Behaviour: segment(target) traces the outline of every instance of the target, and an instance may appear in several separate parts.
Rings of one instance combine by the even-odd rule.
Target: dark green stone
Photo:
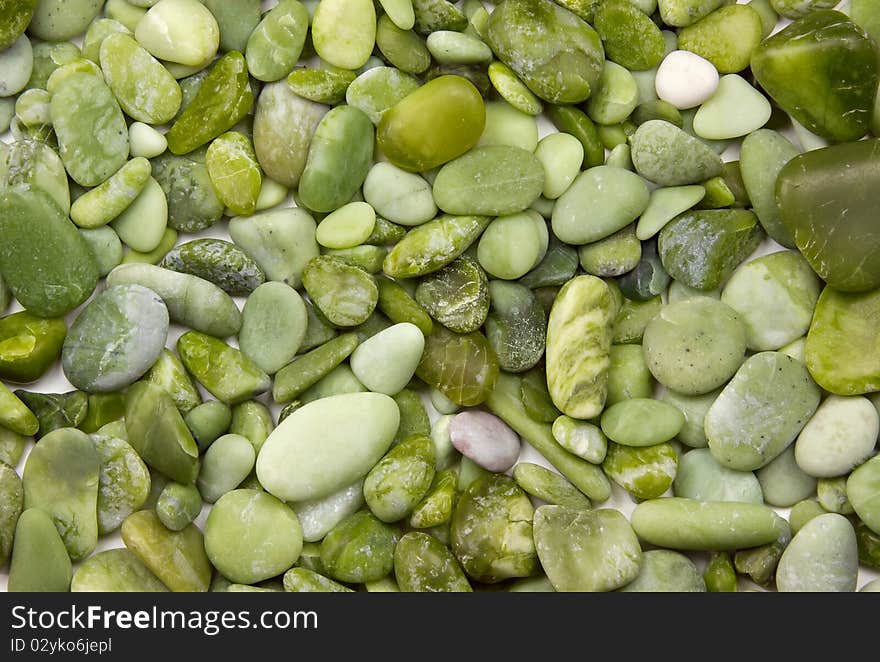
[[[238,247],[230,242],[214,238],[204,238],[190,241],[175,247],[164,257],[159,266],[176,271],[197,276],[213,283],[232,296],[247,296],[265,281],[265,275],[257,263]]]
[[[436,388],[452,401],[463,406],[472,406],[483,402],[492,391],[499,374],[499,364],[496,356],[485,336],[478,331],[463,335],[457,334],[440,325],[435,325],[433,331],[426,339],[424,352],[416,373],[418,377],[431,386]]]
[[[39,420],[39,431],[34,435],[38,439],[59,428],[78,427],[85,418],[88,407],[88,396],[80,391],[72,391],[64,393],[42,393],[17,390],[13,392],[23,401]]]
[[[489,292],[488,281],[485,273],[475,259],[465,256],[456,260],[438,272],[424,277],[415,292],[415,300],[436,320],[456,333],[466,333],[477,330],[486,319],[489,309]]]
[[[0,318],[0,378],[13,382],[26,383],[40,378],[52,365],[58,357],[67,331],[66,324],[63,318],[47,319],[37,317],[25,311]]]

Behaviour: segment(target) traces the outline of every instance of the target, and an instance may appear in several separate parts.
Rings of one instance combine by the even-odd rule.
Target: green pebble
[[[353,248],[362,244],[372,234],[375,224],[376,213],[372,206],[364,202],[357,201],[349,203],[330,213],[320,222],[316,231],[316,239],[321,246],[332,249],[344,249]]]
[[[394,571],[396,580],[402,592],[471,592],[472,588],[459,562],[446,546],[435,537],[421,532],[409,532],[398,541],[394,551]]]
[[[164,526],[172,531],[180,531],[192,523],[201,512],[203,504],[202,497],[194,484],[184,485],[170,481],[160,492],[155,508],[156,514]]]
[[[698,139],[689,135],[674,125],[663,120],[651,120],[639,126],[635,133],[631,138],[632,160],[637,172],[648,180],[665,187],[698,184],[721,173],[722,160],[714,151]]]
[[[217,52],[220,41],[220,30],[217,22],[210,10],[197,0],[162,0],[151,7],[134,31],[136,39],[155,57],[190,66],[197,66],[209,61]]]
[[[684,423],[684,416],[677,408],[664,402],[647,398],[634,398],[619,402],[605,409],[601,417],[601,428],[607,438],[619,444],[634,447],[652,446],[674,438],[680,431]]]
[[[122,243],[114,230],[108,226],[92,229],[80,229],[79,231],[88,244],[98,264],[100,277],[104,277],[122,262],[124,251]]]
[[[583,147],[575,137],[566,133],[557,132],[549,134],[540,140],[535,151],[535,155],[544,167],[545,174],[544,187],[542,193],[545,198],[554,200],[563,195],[578,175],[584,158],[584,152]]]
[[[576,489],[563,477],[556,473],[536,464],[525,462],[517,464],[514,470],[514,477],[520,487],[529,494],[549,504],[562,506],[575,510],[588,510],[592,507],[589,499]]]
[[[302,527],[304,540],[308,543],[314,543],[321,540],[326,534],[347,517],[359,511],[364,506],[363,485],[363,479],[359,479],[352,484],[345,486],[336,492],[324,497],[296,502],[291,505]]]
[[[368,0],[355,0],[348,2],[341,0],[323,0],[317,7],[311,22],[311,36],[316,53],[324,60],[337,67],[352,70],[356,70],[366,63],[374,47],[376,31],[376,13],[372,2]]]
[[[399,535],[394,528],[384,523],[367,511],[360,511],[344,519],[326,534],[320,546],[320,558],[324,572],[332,578],[341,582],[360,583],[376,581],[390,574],[394,566],[394,554]]]
[[[352,353],[359,343],[357,336],[351,332],[330,339],[305,354],[279,370],[275,378],[272,395],[274,401],[280,403],[286,403],[298,397],[310,387],[326,376]]]
[[[73,575],[70,587],[71,592],[167,592],[168,588],[130,551],[123,548],[106,550],[95,554],[79,565]]]
[[[13,393],[32,411],[38,421],[39,429],[27,432],[17,429],[13,422],[4,423],[7,427],[22,434],[33,434],[37,439],[59,428],[78,427],[85,418],[88,405],[88,399],[85,393],[78,391],[71,391],[64,393],[45,393],[17,390]]]
[[[477,146],[481,147],[497,145],[503,145],[520,148],[530,152],[534,152],[538,142],[538,126],[534,117],[517,109],[504,101],[488,101],[486,105],[486,125]]]
[[[199,277],[216,285],[231,296],[248,296],[265,281],[265,275],[259,266],[244,251],[228,241],[218,239],[204,238],[186,242],[175,247],[167,253],[158,266],[166,269]]]
[[[254,466],[256,456],[253,445],[243,436],[235,434],[226,434],[214,441],[203,455],[197,482],[198,489],[205,502],[213,504],[225,494],[236,488],[250,473]]]
[[[153,176],[160,186],[165,195],[167,202],[168,225],[173,229],[183,232],[197,232],[208,228],[215,224],[223,215],[224,207],[217,197],[210,179],[205,162],[206,150],[202,149],[185,156],[179,156],[167,152],[152,160]]]
[[[65,592],[69,590],[72,574],[71,559],[51,517],[43,509],[31,508],[24,511],[18,519],[16,527],[8,578],[7,591],[12,592]]]
[[[578,420],[562,415],[553,422],[552,431],[553,437],[563,449],[594,464],[601,464],[607,454],[607,440],[600,427],[587,422]]]
[[[284,574],[283,585],[286,592],[316,592],[320,593],[327,592],[351,592],[352,590],[316,572],[303,568],[292,568]]]
[[[604,278],[620,276],[629,272],[636,268],[641,260],[642,252],[642,246],[636,235],[636,225],[633,223],[600,240],[581,246],[578,251],[580,265],[588,274]]]
[[[344,91],[344,96],[346,103],[363,111],[375,125],[378,125],[387,111],[419,87],[421,82],[412,76],[392,67],[382,66],[375,66],[365,71],[352,80]]]
[[[28,437],[16,433],[5,427],[0,427],[0,461],[12,467],[17,466],[30,440]]]
[[[794,446],[790,446],[785,451],[755,473],[761,485],[764,500],[767,504],[779,507],[790,507],[816,493],[817,480],[803,471],[796,462]]]
[[[546,316],[539,302],[530,289],[520,284],[501,281],[489,281],[490,310],[485,322],[485,335],[496,354],[501,368],[510,372],[520,372],[531,369],[539,362],[544,352],[544,339],[546,335]]]
[[[728,501],[754,503],[760,504],[764,502],[761,485],[755,475],[749,471],[737,471],[719,464],[708,449],[698,448],[687,452],[680,458],[678,470],[673,486],[674,496],[704,501]]]
[[[123,242],[132,249],[144,253],[148,253],[158,248],[164,237],[169,218],[169,210],[165,192],[159,183],[150,176],[135,199],[111,222],[111,226]]]
[[[622,66],[609,61],[603,69],[598,86],[586,104],[586,109],[589,116],[596,124],[607,125],[612,125],[626,120],[637,106],[638,102],[638,90],[635,80],[630,72]]]
[[[24,495],[21,480],[12,466],[0,461],[0,505],[0,545],[0,565],[5,565],[12,551],[17,522],[22,512]]]
[[[306,333],[307,323],[307,312],[302,299],[294,289],[282,283],[270,282],[260,286],[249,296],[242,313],[242,326],[239,332],[239,346],[242,352],[268,374],[274,374],[293,359],[299,350]]]
[[[434,444],[430,437],[419,434],[408,437],[392,448],[367,474],[364,485],[364,494],[366,502],[372,513],[384,522],[396,522],[408,516],[426,494],[433,481],[435,470]]]
[[[170,395],[174,404],[182,414],[185,414],[201,403],[202,399],[195,385],[178,357],[171,350],[165,349],[145,377],[145,381],[154,384]]]
[[[211,393],[220,400],[230,405],[237,404],[269,389],[272,384],[269,376],[237,349],[228,345],[221,340],[196,331],[189,331],[178,339],[177,348],[184,366]]]
[[[261,8],[261,0],[247,0],[231,3],[220,0],[205,0],[204,4],[210,11],[217,22],[220,34],[219,48],[224,51],[236,50],[243,52],[249,42],[249,36],[260,22]],[[153,0],[145,0],[149,6],[156,4]],[[284,4],[294,4],[303,7],[298,3],[281,3]]]
[[[866,525],[876,534],[880,535],[880,512],[878,496],[880,492],[880,461],[876,457],[869,460],[852,472],[846,480],[846,497],[851,505],[852,509]],[[820,480],[820,485],[824,482]]]
[[[539,265],[544,256],[549,245],[549,233],[544,219],[536,212],[532,210],[501,216],[492,221],[481,237],[477,249],[477,257],[481,266],[491,275],[501,279],[512,280],[520,278]]]
[[[438,270],[450,263],[467,250],[486,228],[492,218],[481,216],[457,216],[443,215],[410,231],[405,237],[393,247],[384,260],[383,267],[385,274],[393,278],[410,278],[427,274]]]
[[[491,393],[499,374],[499,366],[497,358],[485,336],[477,331],[462,335],[453,332],[440,325],[435,325],[433,332],[426,337],[425,350],[416,373],[425,383],[436,388],[455,403],[464,406],[471,406],[482,403]]]
[[[706,592],[706,583],[693,561],[683,554],[669,550],[649,550],[642,555],[642,563],[637,577],[631,582],[619,590],[623,592],[659,592],[663,593]]]
[[[578,254],[574,248],[560,241],[551,233],[548,244],[547,250],[541,262],[532,270],[519,280],[521,284],[534,290],[545,287],[560,286],[564,284],[574,276],[578,266]]]
[[[339,326],[355,326],[364,322],[375,309],[378,299],[378,290],[374,278],[359,268],[348,265],[338,258],[322,256],[310,260],[303,271],[303,286],[318,309],[333,324]]]
[[[229,430],[232,420],[232,409],[226,404],[218,400],[212,400],[196,406],[185,415],[184,420],[200,450],[206,450],[211,443]]]
[[[632,447],[609,442],[607,453],[602,463],[602,469],[608,477],[623,488],[636,499],[641,500],[659,497],[670,488],[677,473],[678,456],[672,444],[666,442],[646,447]]]
[[[313,102],[331,105],[336,105],[345,99],[347,89],[356,76],[355,72],[328,66],[326,69],[296,68],[287,76],[287,83],[296,94]]]
[[[209,177],[220,202],[235,215],[249,215],[255,213],[262,184],[262,174],[250,139],[238,132],[230,131],[215,138],[207,149],[205,161]]]
[[[713,140],[725,140],[748,135],[764,126],[771,117],[771,105],[763,94],[751,86],[747,80],[735,74],[729,74],[721,77],[718,87],[710,99],[703,103],[697,111],[693,121],[693,130],[698,137]]]
[[[632,71],[641,71],[650,69],[659,65],[665,53],[665,44],[659,27],[650,20],[650,14],[641,11],[630,0],[612,0],[600,3],[594,17],[591,21],[602,38],[606,58]]]
[[[424,278],[416,288],[415,299],[434,319],[456,333],[467,333],[477,330],[486,319],[489,309],[489,296],[488,281],[485,273],[476,261],[468,257],[461,257],[439,271]]]
[[[133,448],[123,439],[103,433],[91,434],[91,440],[100,460],[100,469],[97,502],[97,512],[98,532],[101,537],[117,530],[128,516],[142,507],[149,496],[151,484],[149,470]]]
[[[457,496],[457,487],[459,472],[457,468],[452,467],[436,472],[431,486],[426,494],[411,512],[406,523],[413,528],[425,529],[442,525],[448,522],[451,516]],[[435,444],[435,456],[437,449],[437,441],[432,431],[432,438]],[[438,456],[438,467],[440,459]]]
[[[59,356],[63,342],[67,332],[67,325],[62,318],[45,318],[37,317],[25,311],[23,311],[0,318],[0,378],[11,382],[24,383],[35,381],[45,374]]]
[[[776,574],[776,589],[781,592],[801,591],[812,592],[852,592],[857,589],[858,555],[856,537],[851,524],[841,515],[830,513],[815,518],[806,523],[792,539],[781,556]]]
[[[411,379],[421,358],[424,347],[424,336],[417,326],[407,323],[401,323],[384,330],[361,343],[353,352],[350,359],[351,369],[359,381],[371,391],[393,396],[402,390]]]
[[[693,52],[711,62],[721,74],[736,73],[749,66],[750,57],[763,38],[763,25],[760,14],[747,5],[732,5],[719,8],[693,24],[683,28],[679,33],[679,48]]]
[[[303,4],[294,0],[284,0],[267,12],[255,27],[244,36],[245,44],[230,50],[238,50],[245,53],[250,74],[259,81],[272,82],[284,78],[293,68],[299,59],[305,44],[309,21],[308,12]],[[228,3],[213,2],[218,5]],[[221,42],[224,35],[221,30]]]

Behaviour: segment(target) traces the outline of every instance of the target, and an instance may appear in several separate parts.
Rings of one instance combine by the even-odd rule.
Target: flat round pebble
[[[830,513],[816,517],[806,523],[793,538],[783,553],[776,572],[776,589],[781,592],[852,592],[856,590],[859,565],[856,537],[851,524],[845,517],[835,513]]]
[[[16,95],[26,87],[32,72],[34,58],[31,43],[27,36],[21,35],[13,44],[4,50],[0,50],[0,97],[8,97]]]
[[[674,496],[706,501],[723,501],[744,502],[762,504],[764,500],[760,483],[753,472],[747,471],[737,471],[724,466],[717,462],[708,449],[698,448],[687,452],[680,459],[677,473],[673,485]]]
[[[295,357],[305,337],[308,319],[305,305],[302,298],[297,291],[282,282],[267,282],[255,289],[248,297],[242,312],[242,324],[238,337],[241,351],[268,374],[274,374]]]
[[[333,249],[342,249],[355,247],[363,243],[372,233],[375,226],[376,213],[372,206],[364,202],[355,201],[347,204],[327,215],[319,224],[316,231],[316,240],[322,246]]]
[[[477,411],[467,411],[456,414],[451,423],[449,430],[452,443],[457,450],[488,471],[503,472],[511,468],[518,458],[520,451],[520,439],[501,419],[489,413]]]
[[[371,391],[393,396],[401,391],[411,379],[420,361],[424,348],[425,341],[422,332],[413,324],[405,322],[386,328],[360,344],[351,355],[350,362],[351,368],[358,380]]]
[[[795,456],[798,466],[809,475],[819,478],[844,475],[864,462],[872,453],[880,431],[880,418],[871,402],[867,398],[859,396],[847,397],[830,395],[823,402],[800,433],[795,444]]]

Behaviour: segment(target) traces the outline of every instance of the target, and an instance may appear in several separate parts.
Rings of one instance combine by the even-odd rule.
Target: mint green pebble
[[[68,77],[74,74],[87,74],[96,78],[103,82],[103,75],[99,66],[95,63],[89,60],[82,58],[77,58],[55,69],[46,81],[46,89],[49,93],[54,94]]]
[[[584,150],[579,140],[570,134],[559,132],[549,134],[540,140],[534,152],[535,155],[544,167],[545,175],[543,197],[552,200],[558,199],[569,187],[580,172],[584,157]]]
[[[726,501],[762,504],[764,500],[761,485],[752,471],[736,471],[718,463],[707,448],[698,448],[689,451],[680,457],[676,476],[672,487],[675,496],[703,501]]]
[[[828,513],[811,519],[794,536],[782,554],[776,572],[776,587],[779,592],[852,592],[856,591],[859,569],[858,546],[852,524],[844,516],[834,513]]]
[[[669,389],[664,389],[660,399],[678,408],[684,414],[685,422],[677,437],[680,442],[692,448],[702,448],[708,445],[704,429],[704,422],[706,414],[722,389],[718,389],[701,395],[685,395]]]
[[[127,0],[107,0],[104,9],[105,16],[122,24],[130,31],[134,31],[146,13],[147,9],[137,6]]]
[[[69,590],[72,574],[71,560],[55,525],[49,515],[39,508],[31,508],[24,511],[18,519],[13,540],[12,555],[9,570],[7,590],[11,592],[65,592]]]
[[[150,177],[141,191],[133,201],[112,221],[111,225],[125,244],[134,250],[144,253],[154,250],[160,243],[167,227],[168,217],[168,208],[166,196],[162,188],[154,178]]]
[[[118,33],[109,36],[102,42],[99,58],[104,77],[126,114],[137,121],[153,124],[164,124],[173,119],[180,108],[182,97],[180,86],[166,68],[130,36],[126,34]]]
[[[350,248],[361,245],[372,233],[375,226],[376,213],[372,206],[365,202],[351,202],[330,213],[318,224],[316,232],[316,241],[323,247],[333,249],[341,249]]]
[[[490,64],[488,68],[488,75],[491,83],[500,96],[512,106],[524,113],[535,116],[541,114],[543,107],[542,101],[520,80],[512,69],[502,62],[496,61]]]
[[[310,500],[297,501],[290,504],[302,527],[304,542],[316,542],[321,540],[330,530],[347,517],[360,510],[365,503],[363,492],[363,479],[359,479],[352,484],[344,486],[339,490],[327,496]]]
[[[465,65],[486,63],[491,61],[493,57],[492,49],[477,38],[463,33],[449,30],[438,30],[428,35],[426,42],[426,46],[436,61],[443,64]]]
[[[345,99],[347,104],[358,108],[368,115],[373,124],[378,125],[382,118],[389,109],[419,87],[421,83],[418,79],[411,75],[393,67],[378,65],[367,70],[356,77],[347,87],[345,91]]]
[[[385,219],[398,224],[408,226],[420,225],[434,218],[438,209],[434,201],[431,186],[420,175],[408,172],[386,162],[378,162],[372,166],[364,182],[363,189],[364,200],[375,209],[375,213]]]
[[[284,283],[276,282],[269,282],[261,285],[252,292],[245,303],[242,313],[242,324],[238,335],[239,347],[243,353],[268,374],[274,374],[295,357],[305,336],[308,318],[305,304],[298,292]]]
[[[164,60],[189,66],[200,66],[211,60],[218,50],[220,39],[220,31],[216,20],[207,7],[197,0],[161,0],[146,12],[146,16],[136,25],[135,34],[137,41],[155,57]]]
[[[311,25],[312,40],[316,53],[325,61],[342,69],[357,70],[366,63],[375,46],[376,26],[376,13],[372,0],[321,0],[316,9]]]
[[[817,479],[807,474],[798,466],[795,456],[795,446],[789,446],[785,451],[768,464],[755,472],[761,486],[765,503],[778,507],[792,507],[797,503],[817,493]]]
[[[627,144],[619,144],[611,150],[606,160],[606,165],[620,168],[631,171],[635,171],[632,161],[631,154],[631,147]]]
[[[80,233],[88,244],[98,265],[100,277],[104,277],[122,261],[124,252],[122,244],[116,232],[111,228],[106,226],[92,229],[80,229]]]
[[[498,217],[489,224],[479,241],[477,248],[477,260],[490,276],[507,280],[515,280],[523,276],[538,265],[546,253],[549,241],[549,236],[546,223],[538,213],[532,210]]]
[[[70,211],[71,218],[80,228],[92,229],[101,227],[112,221],[125,211],[139,196],[148,183],[151,173],[151,164],[146,158],[136,157],[128,162],[108,179],[97,187],[88,191],[73,202]]]
[[[387,16],[392,21],[395,26],[401,30],[409,30],[413,28],[415,23],[415,15],[412,0],[380,0],[379,3]]]
[[[723,140],[741,137],[751,133],[764,126],[771,117],[771,105],[765,96],[740,76],[735,74],[729,74],[721,77],[718,87],[712,97],[700,106],[694,118],[693,129],[698,137],[713,140]]]
[[[4,133],[9,130],[10,125],[15,115],[15,111],[16,99],[11,97],[0,98],[0,132]]]
[[[486,121],[484,129],[477,146],[500,145],[506,145],[520,148],[533,153],[538,145],[538,125],[534,117],[515,108],[504,101],[487,101],[485,105]]]
[[[594,242],[604,238],[632,223],[648,206],[650,195],[647,185],[643,179],[636,174],[626,170],[609,166],[597,166],[583,172],[557,201],[552,214],[552,229],[557,238],[567,243],[578,245]]]
[[[98,77],[84,73],[73,73],[63,80],[53,94],[51,109],[52,124],[59,142],[59,153],[71,178],[83,187],[96,186],[106,180],[125,163],[129,153],[128,132],[123,115],[109,87]]]
[[[103,4],[102,0],[39,0],[28,28],[29,32],[38,38],[47,41],[62,41],[70,39],[84,32],[89,23],[100,13]]]
[[[280,183],[264,176],[262,180],[260,191],[256,204],[256,211],[263,211],[279,205],[287,198],[289,191],[287,187]]]
[[[845,482],[846,496],[855,512],[864,523],[875,533],[880,535],[880,511],[878,495],[880,495],[880,456],[875,456],[853,471]]]
[[[144,253],[131,250],[127,251],[122,259],[122,263],[135,262],[139,262],[157,265],[174,246],[178,238],[178,232],[172,228],[166,228],[158,246],[152,251]]]
[[[847,397],[830,395],[823,402],[800,433],[795,443],[795,458],[799,467],[809,475],[822,478],[844,475],[862,464],[872,453],[880,431],[880,420],[874,407],[867,398],[860,396]]]
[[[705,195],[705,188],[699,185],[688,185],[690,186],[665,187],[657,188],[651,192],[648,205],[638,220],[636,231],[637,238],[642,241],[648,240],[660,231],[668,223],[680,214],[690,209],[702,200]]]
[[[225,0],[203,0],[203,4],[211,11],[217,21],[220,32],[220,51],[234,50],[244,52],[248,38],[260,21],[261,15],[261,0],[239,0],[235,2],[229,2]],[[134,4],[147,8],[155,5],[157,0],[128,0]]]
[[[245,54],[249,72],[256,79],[265,82],[272,82],[282,79],[293,69],[300,57],[305,43],[309,21],[308,12],[303,4],[295,0],[282,0],[265,15],[247,39]]]
[[[684,416],[676,407],[664,402],[647,398],[634,398],[618,402],[604,410],[601,417],[601,428],[607,438],[620,444],[635,447],[651,446],[670,440],[678,434],[684,423]]]
[[[0,97],[6,97],[13,96],[25,89],[32,73],[34,59],[31,43],[27,36],[21,35],[13,44],[4,50],[0,50]]]
[[[256,456],[253,446],[249,440],[239,434],[226,434],[214,441],[203,455],[196,484],[204,501],[213,504],[225,494],[235,489],[248,475],[254,467]]]
[[[425,343],[423,334],[415,325],[405,322],[389,327],[361,343],[354,351],[350,358],[351,369],[359,381],[371,391],[393,396],[402,390],[410,381],[421,358]]]
[[[627,119],[638,104],[638,90],[635,80],[630,72],[622,66],[611,61],[606,61],[596,90],[591,95],[586,104],[587,114],[594,122],[605,125],[615,124]]]
[[[607,454],[607,440],[600,427],[589,422],[579,420],[562,415],[553,422],[552,429],[552,435],[559,445],[567,451],[593,464],[601,464]]]
[[[651,120],[641,125],[631,138],[632,159],[637,172],[647,179],[661,186],[678,186],[700,183],[721,173],[722,160],[714,151],[699,139],[694,137],[672,124],[663,120]]]
[[[64,165],[55,150],[45,143],[35,140],[17,140],[9,145],[9,149],[0,148],[0,188],[4,188],[8,185],[17,186],[25,185],[45,191],[56,204],[63,214],[68,214],[70,207],[70,187]]]

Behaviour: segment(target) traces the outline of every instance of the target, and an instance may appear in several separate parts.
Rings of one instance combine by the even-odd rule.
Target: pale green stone
[[[442,64],[455,64],[459,65],[489,63],[493,57],[491,49],[479,39],[464,33],[447,30],[438,30],[428,35],[426,45],[436,61]]]
[[[218,51],[220,39],[219,25],[210,10],[197,0],[161,0],[150,8],[135,29],[135,37],[139,43],[157,58],[189,66],[199,66],[209,61]]]
[[[641,566],[638,577],[620,590],[622,592],[658,592],[662,593],[701,592],[706,592],[706,584],[699,570],[692,560],[680,553],[669,550],[650,550],[643,554]]]
[[[726,0],[657,0],[660,16],[665,24],[671,26],[682,27],[690,25],[725,4]]]
[[[285,77],[293,68],[300,57],[306,38],[309,20],[308,12],[303,4],[294,0],[282,0],[266,14],[247,38],[246,46],[244,50],[250,74],[256,79],[266,82],[276,81]]]
[[[262,174],[250,138],[235,131],[229,131],[219,136],[211,142],[206,153],[205,162],[211,182],[219,200],[234,215],[249,215],[254,213],[262,183]]]
[[[152,592],[168,592],[168,588],[130,551],[123,548],[106,550],[93,555],[79,565],[73,576],[70,586],[71,592],[127,592],[131,593]]]
[[[817,480],[803,471],[795,461],[795,446],[789,446],[785,451],[755,473],[761,485],[764,501],[769,505],[780,507],[790,507],[816,493],[817,487]],[[791,518],[793,528],[795,528]]]
[[[747,471],[737,471],[719,464],[707,448],[697,448],[682,455],[679,461],[678,469],[673,485],[673,492],[676,497],[682,497],[704,501],[724,501],[743,502],[760,504],[764,502],[761,485],[753,472]]]
[[[5,49],[0,51],[0,97],[6,97],[13,96],[25,89],[32,73],[34,59],[31,43],[27,36],[21,35],[12,45]]]
[[[119,528],[125,519],[144,505],[150,493],[151,481],[149,469],[131,445],[123,439],[99,431],[90,437],[100,460],[100,469],[97,508],[98,534],[103,536]]]
[[[420,175],[403,170],[390,163],[379,162],[372,166],[363,184],[364,199],[373,207],[378,215],[394,223],[407,226],[421,225],[434,218],[437,213],[437,207],[434,201],[431,186]]]
[[[590,97],[586,104],[587,113],[592,120],[598,124],[609,125],[621,122],[628,118],[637,105],[639,96],[637,84],[631,73],[625,68],[609,60],[603,68],[598,87]]]
[[[153,177],[149,177],[143,188],[134,200],[112,221],[111,225],[125,244],[134,250],[145,253],[156,249],[162,240],[168,224],[168,205],[165,193],[161,186]]]
[[[63,41],[76,36],[84,32],[89,23],[98,15],[103,4],[102,0],[39,0],[28,28],[31,33],[40,39],[48,41]]]
[[[674,187],[660,187],[651,192],[649,202],[639,218],[636,230],[636,235],[639,240],[644,241],[649,239],[659,232],[664,226],[680,214],[690,209],[702,200],[706,193],[705,187],[698,185]]]
[[[559,132],[548,134],[540,140],[535,151],[535,155],[544,166],[545,176],[543,195],[546,199],[556,200],[567,190],[580,172],[584,157],[584,150],[579,140],[570,134]]]
[[[722,160],[714,151],[699,139],[691,136],[671,123],[657,119],[643,123],[631,138],[632,159],[637,172],[647,179],[661,186],[676,186],[696,184],[721,174]]]
[[[720,389],[700,395],[685,395],[669,389],[663,389],[660,399],[671,404],[679,409],[685,415],[685,422],[678,435],[678,440],[693,448],[702,448],[708,445],[704,429],[704,421],[706,414],[719,393]]]
[[[607,452],[607,440],[600,427],[591,423],[574,419],[564,415],[559,417],[553,422],[552,433],[554,438],[565,450],[594,464],[600,464],[604,459]]]
[[[508,280],[517,280],[539,265],[546,253],[549,242],[549,235],[545,221],[538,213],[531,209],[523,212],[500,216],[492,221],[483,233],[477,247],[477,257],[480,264],[490,276]]]
[[[201,460],[199,475],[196,484],[204,502],[213,504],[224,495],[233,490],[248,476],[253,468],[256,456],[253,445],[247,438],[237,434],[226,434],[215,440],[208,448]]]
[[[47,193],[63,213],[67,214],[71,209],[68,179],[64,164],[54,149],[42,142],[34,140],[17,140],[8,145],[8,151],[4,148],[0,148],[0,188],[22,186],[27,186],[41,189]]]
[[[496,61],[489,64],[488,73],[491,83],[501,97],[518,110],[533,116],[539,115],[543,109],[543,105],[540,99],[520,80],[512,69],[502,62]]]
[[[647,398],[632,398],[617,403],[605,409],[601,417],[601,429],[608,439],[620,444],[637,447],[650,446],[670,440],[678,434],[684,423],[684,416],[677,408],[664,402]]]
[[[256,466],[257,476],[266,490],[285,501],[303,501],[327,496],[365,475],[390,446],[398,427],[400,416],[396,403],[386,395],[374,393],[357,393],[333,396],[314,401],[293,412],[269,436],[259,453]],[[335,424],[329,428],[326,423],[331,417]]]
[[[372,233],[376,223],[376,213],[372,206],[364,202],[357,201],[349,203],[330,213],[319,224],[316,231],[316,240],[322,246],[332,249],[342,249],[351,248],[363,244]]]
[[[364,341],[355,349],[350,358],[351,368],[358,380],[371,391],[388,395],[394,395],[403,389],[411,379],[420,360],[424,349],[424,335],[415,325],[406,322],[392,326]]]
[[[724,140],[744,136],[758,130],[767,123],[771,115],[771,105],[765,96],[737,74],[729,74],[721,77],[717,90],[710,99],[701,105],[693,120],[693,130],[698,137],[711,140]]]
[[[852,592],[856,590],[859,567],[856,537],[852,526],[846,518],[836,513],[829,513],[812,519],[804,525],[792,539],[781,556],[776,573],[776,589],[781,592]]]
[[[859,396],[846,397],[830,395],[822,403],[799,434],[795,444],[795,456],[798,466],[809,475],[817,477],[833,477],[846,474],[869,458],[872,453],[880,431],[880,419],[873,405],[867,398]]]
[[[339,490],[326,496],[314,499],[294,502],[291,505],[302,527],[304,541],[309,542],[320,541],[330,530],[347,517],[361,509],[365,502],[363,492],[364,479],[359,479],[352,484],[344,486]]]
[[[94,255],[99,269],[99,273],[102,278],[122,262],[124,252],[123,246],[116,232],[111,228],[107,226],[93,229],[80,229],[79,231],[88,244]]]
[[[88,191],[75,200],[70,209],[71,218],[79,227],[90,229],[101,227],[114,220],[121,214],[137,199],[148,183],[151,172],[151,166],[148,160],[140,156],[129,161],[106,181],[95,188]]]
[[[787,162],[798,155],[798,151],[784,135],[768,129],[761,129],[744,138],[740,148],[740,168],[744,185],[751,201],[753,210],[769,236],[779,243],[789,248],[795,248],[795,243],[791,231],[780,221],[775,195],[775,184],[779,173]]]
[[[372,0],[321,0],[315,12],[311,25],[312,40],[316,53],[325,61],[341,69],[356,70],[366,63],[375,45],[376,27],[376,14]]]
[[[880,456],[875,456],[854,471],[846,481],[846,496],[855,512],[864,523],[875,533],[880,535]]]
[[[50,516],[44,511],[38,508],[31,508],[23,512],[17,521],[8,578],[7,590],[11,592],[65,592],[69,590],[72,572],[71,561],[63,542]]]
[[[538,126],[534,117],[517,109],[503,101],[491,101],[485,103],[486,120],[484,130],[476,146],[505,145],[520,148],[533,153],[538,145]]]
[[[242,325],[238,335],[239,347],[243,353],[268,374],[274,374],[295,357],[305,337],[307,326],[307,312],[302,297],[290,286],[277,282],[269,282],[260,286],[249,295],[242,312]]]

